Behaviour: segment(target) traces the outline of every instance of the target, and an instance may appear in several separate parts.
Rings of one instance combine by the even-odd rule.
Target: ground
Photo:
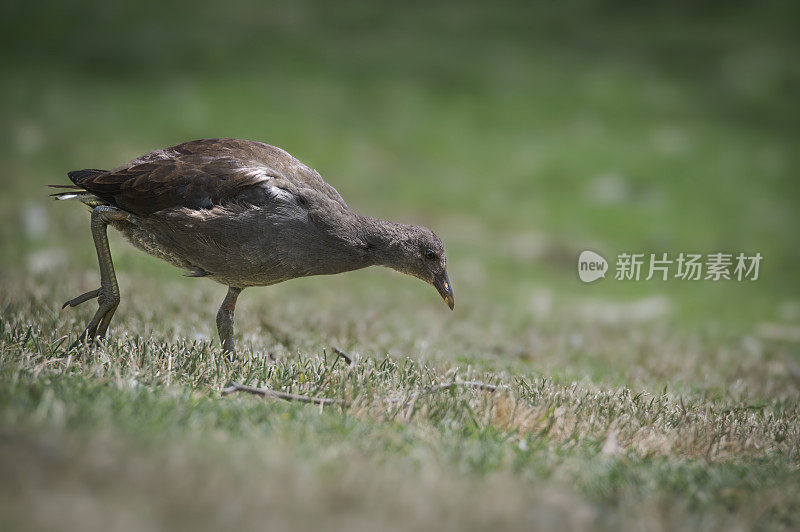
[[[4,19],[4,77],[0,84],[0,181],[0,527],[15,529],[212,529],[229,528],[484,529],[488,528],[791,529],[800,527],[800,316],[797,151],[800,124],[795,7],[738,4],[718,10],[616,8],[591,1],[574,8],[460,6],[384,8],[239,2],[224,9],[202,1],[190,12],[171,6],[148,18],[135,3],[98,11],[79,3],[67,12],[53,4],[43,17],[21,4]],[[93,303],[61,311],[63,301],[96,287],[99,278],[84,206],[48,201],[46,183],[65,183],[68,169],[113,167],[152,149],[208,135],[250,138],[277,144],[319,171],[359,213],[431,226],[445,243],[457,307],[452,314],[431,286],[381,268],[243,291],[235,317],[240,353],[228,359],[219,350],[213,318],[227,289],[208,280],[188,278],[110,234],[123,299],[106,342],[75,357],[64,352],[93,312]],[[621,252],[759,252],[765,257],[758,281],[615,281],[612,275],[588,285],[576,279],[576,257],[588,248],[612,260]],[[350,401],[349,406],[317,406],[221,392],[231,381]],[[493,392],[454,387],[423,394],[426,385],[476,380],[500,386]],[[350,366],[334,354],[337,346],[355,358]]]

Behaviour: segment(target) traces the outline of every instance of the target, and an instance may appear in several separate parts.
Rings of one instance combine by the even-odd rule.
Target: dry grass
[[[188,324],[196,324],[207,296],[185,292],[181,297],[199,299],[174,323],[176,338],[127,336],[124,332],[158,321],[171,305],[148,316],[122,309],[114,338],[77,358],[63,356],[64,330],[77,330],[74,318],[32,298],[25,304],[18,294],[38,292],[24,283],[8,287],[2,321],[0,411],[3,450],[0,468],[7,481],[0,514],[7,527],[44,530],[58,523],[85,529],[227,528],[314,529],[323,521],[331,529],[455,529],[554,527],[572,529],[630,527],[710,527],[794,526],[800,511],[800,486],[797,481],[800,402],[788,393],[790,380],[719,394],[680,380],[688,370],[684,367],[672,381],[675,391],[612,385],[613,377],[568,381],[518,369],[529,362],[488,360],[476,365],[436,354],[415,360],[401,355],[370,354],[351,342],[352,366],[331,354],[342,324],[353,323],[346,311],[327,321],[311,312],[300,323],[316,322],[317,339],[303,341],[300,355],[273,349],[276,360],[247,348],[231,361],[205,340],[181,340]],[[347,399],[349,408],[291,404],[249,396],[221,397],[219,391],[233,380],[295,393]],[[415,393],[423,387],[460,379],[505,385],[494,393],[457,387],[428,394]],[[262,346],[279,337],[294,343],[299,336],[279,330],[302,313],[293,304],[268,334],[257,338]],[[671,352],[671,366],[706,367],[697,349]],[[664,363],[640,365],[641,382],[654,382]],[[588,334],[606,334],[608,345],[636,344],[599,326]],[[571,355],[552,337],[541,358]],[[386,325],[379,316],[358,325],[366,331]],[[704,349],[736,357],[736,351],[706,345]],[[246,330],[254,320],[248,308],[241,319]],[[485,330],[503,330],[504,326],[488,318]],[[422,336],[436,346],[436,336]]]

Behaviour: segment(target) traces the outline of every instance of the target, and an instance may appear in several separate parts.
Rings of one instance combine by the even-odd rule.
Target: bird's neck
[[[409,231],[410,225],[360,215],[356,215],[359,221],[355,225],[358,229],[357,239],[366,265],[380,265],[389,267],[399,271],[404,271],[404,241]]]

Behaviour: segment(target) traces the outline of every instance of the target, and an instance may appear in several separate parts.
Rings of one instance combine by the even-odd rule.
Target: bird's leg
[[[221,305],[217,314],[216,321],[219,335],[223,351],[229,353],[233,353],[234,349],[233,328],[234,312],[237,299],[242,290],[241,288],[229,287],[227,294]]]
[[[91,229],[97,253],[100,272],[101,285],[99,289],[93,290],[66,302],[62,308],[69,306],[73,307],[96,297],[98,301],[98,309],[87,325],[84,331],[72,345],[71,349],[87,340],[105,336],[112,317],[120,301],[120,295],[107,236],[107,226],[110,222],[130,219],[129,215],[123,211],[109,206],[99,206],[93,209],[91,216]]]

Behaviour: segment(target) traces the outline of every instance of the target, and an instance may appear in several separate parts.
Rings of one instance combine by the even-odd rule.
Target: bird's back
[[[232,139],[204,139],[192,141],[153,151],[135,159],[125,165],[110,171],[92,169],[69,172],[69,177],[77,188],[90,192],[107,203],[139,216],[145,216],[170,208],[204,209],[236,202],[258,202],[269,201],[271,194],[264,195],[263,189],[274,187],[290,193],[302,190],[309,190],[345,207],[345,203],[336,190],[324,181],[318,173],[279,148],[261,142]]]

